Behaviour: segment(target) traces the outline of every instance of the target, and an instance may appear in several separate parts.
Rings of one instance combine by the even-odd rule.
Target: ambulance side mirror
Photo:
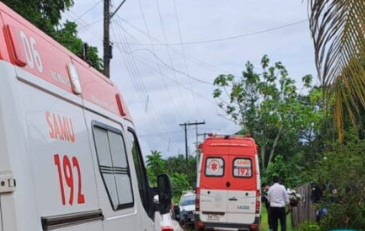
[[[172,186],[171,181],[168,175],[166,174],[162,174],[160,175],[159,175],[157,180],[158,186],[158,194],[160,209],[160,213],[163,214],[169,213],[171,208],[172,202]]]

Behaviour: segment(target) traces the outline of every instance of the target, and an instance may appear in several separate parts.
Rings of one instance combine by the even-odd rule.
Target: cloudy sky
[[[149,154],[151,150],[160,150],[164,157],[185,153],[184,130],[179,124],[187,122],[205,121],[206,124],[198,127],[198,134],[208,133],[231,134],[239,130],[238,126],[226,119],[226,115],[218,107],[212,96],[214,79],[220,74],[228,73],[240,76],[246,62],[250,60],[258,67],[261,57],[266,54],[274,61],[282,61],[287,68],[291,77],[296,79],[298,87],[302,86],[300,80],[306,74],[315,74],[314,53],[307,20],[308,14],[306,1],[300,0],[127,0],[112,19],[111,32],[111,39],[114,45],[111,68],[111,78],[119,87],[129,107],[137,130],[144,155]],[[73,8],[64,15],[64,19],[78,22],[79,36],[92,45],[97,46],[102,56],[103,18],[103,0],[76,0]],[[188,128],[189,153],[194,156],[196,137],[195,125]],[[114,10],[123,0],[111,0]],[[198,136],[201,141],[203,136]]]

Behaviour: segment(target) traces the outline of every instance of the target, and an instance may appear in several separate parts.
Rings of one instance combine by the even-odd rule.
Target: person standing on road
[[[280,219],[281,231],[286,231],[286,205],[288,205],[288,209],[290,210],[289,201],[289,197],[286,190],[285,186],[279,184],[279,179],[278,175],[273,177],[273,182],[274,184],[269,188],[268,193],[268,200],[270,203],[270,221],[273,231],[278,231],[278,222]]]

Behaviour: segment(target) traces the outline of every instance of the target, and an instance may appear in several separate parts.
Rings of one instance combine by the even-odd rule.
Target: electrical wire
[[[162,40],[158,38],[147,34],[147,33],[136,26],[132,24],[126,20],[120,17],[121,20],[136,31],[146,36],[150,36],[155,42],[158,42],[156,44],[152,44],[134,43],[129,43],[129,45],[142,46],[150,45],[151,46],[165,46],[163,41]],[[186,54],[187,59],[188,59],[193,62],[206,69],[213,71],[215,73],[220,73],[218,74],[226,73],[230,73],[227,71],[217,70],[220,68],[215,67],[212,65],[205,62],[204,61],[192,56],[188,54]],[[180,52],[180,51],[173,47],[171,47],[173,51],[182,56],[182,55]]]
[[[145,101],[147,94],[148,94],[146,89],[145,84],[144,84],[136,64],[132,56],[125,55],[125,62],[127,66],[128,71],[130,72],[130,76],[133,84],[136,89],[136,92],[139,93],[139,96],[143,103],[143,101]],[[158,118],[156,114],[152,100],[151,101],[150,109],[147,113],[150,115],[146,117],[150,120],[152,126],[156,127],[155,128],[154,130],[160,130],[164,134],[163,136],[168,145],[170,145],[170,140],[163,127],[162,124]],[[124,40],[125,39],[118,27],[113,26],[112,30],[115,34],[116,37]],[[124,53],[123,52],[122,48],[128,52],[130,48],[124,45],[124,47],[116,46],[120,52]],[[174,148],[178,151],[179,149],[175,146]]]
[[[103,41],[103,39],[101,35],[100,35],[88,28],[85,28],[87,31],[88,32],[93,35],[96,36],[94,37],[101,41]],[[74,21],[75,17],[75,12],[74,14],[71,10],[68,12],[65,13],[72,18]],[[84,23],[85,23],[85,21],[81,19],[79,20]]]
[[[184,75],[196,81],[207,85],[214,86],[212,83],[202,80],[199,79],[190,75],[189,74],[182,71],[178,70],[173,67],[169,65],[165,62],[155,53],[149,49],[137,49],[130,52],[133,53],[134,53],[138,51],[146,51],[150,53],[159,61],[164,65],[175,72],[179,73],[180,74]]]
[[[168,44],[168,42],[166,34],[164,27],[163,16],[162,18],[161,10],[159,4],[159,0],[155,0],[158,13],[162,29],[164,38],[166,44]],[[194,96],[195,95],[192,95],[195,108],[195,109],[197,113],[200,117],[202,119],[201,113],[197,104],[197,102]],[[173,61],[171,55],[170,51],[169,46],[166,46],[166,47],[171,64],[172,68],[175,69]],[[193,89],[193,85],[190,77],[188,72],[187,70],[187,75],[191,89]],[[173,72],[175,77],[176,79],[176,75],[175,72]]]
[[[150,44],[154,44],[152,42],[152,38],[146,18],[143,7],[141,1],[142,0],[139,0],[139,6],[147,33],[147,34]],[[182,104],[184,108],[184,115],[185,113],[187,118],[188,116],[188,112],[186,103],[183,100]],[[173,66],[173,63],[169,48],[167,50],[169,59],[172,66]],[[166,36],[163,25],[161,21],[161,14],[160,16],[160,20],[164,34],[165,41],[167,41]],[[162,79],[164,75],[161,73],[161,69],[159,64],[156,59],[156,61],[160,74],[162,77]],[[178,92],[180,96],[181,97],[183,98],[182,92],[180,88],[180,86],[178,86]],[[151,46],[153,53],[156,53],[155,48],[154,46]],[[179,81],[177,77],[175,72],[173,72],[174,77]]]
[[[173,46],[190,45],[205,44],[210,43],[221,42],[238,39],[249,37],[253,36],[267,33],[283,29],[307,22],[308,22],[308,19],[304,19],[306,20],[301,20],[293,23],[287,24],[280,26],[267,29],[259,31],[248,33],[232,36],[228,37],[220,38],[205,40],[196,41],[180,43],[159,43],[153,44],[151,45],[158,46]],[[142,45],[140,44],[129,44],[132,45]],[[144,45],[149,45],[147,44],[141,44]]]
[[[101,0],[99,1],[94,5],[83,13],[78,16],[75,20],[76,23],[78,20],[79,20],[85,15],[91,11],[96,7],[102,2],[105,0]]]

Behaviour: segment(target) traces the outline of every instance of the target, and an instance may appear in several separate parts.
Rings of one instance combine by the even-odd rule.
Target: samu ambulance
[[[171,198],[171,186],[167,174],[158,177],[159,188],[151,189],[148,185],[148,181],[136,134],[131,117],[120,93],[115,84],[18,15],[0,2],[0,183],[0,231],[43,231],[47,230],[78,231],[114,231],[118,230],[139,231],[161,230],[160,216],[153,201],[154,194],[159,193],[160,210],[169,212]]]
[[[255,231],[259,230],[261,207],[261,203],[260,178],[257,146],[253,138],[234,135],[218,136],[220,135],[210,135],[200,146],[201,154],[198,169],[196,196],[196,215],[195,224],[196,230],[226,230]]]

